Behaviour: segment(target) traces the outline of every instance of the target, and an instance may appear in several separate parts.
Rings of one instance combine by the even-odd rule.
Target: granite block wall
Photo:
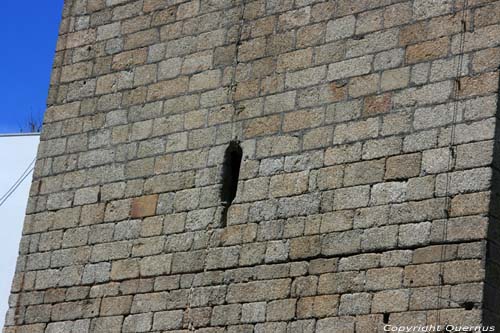
[[[285,333],[380,332],[402,325],[500,325],[500,258],[498,220],[498,140],[496,126],[500,55],[500,1],[483,0],[66,0],[55,57],[48,103],[4,333],[115,332]],[[221,195],[226,151],[230,145],[242,147],[236,196],[231,203]]]

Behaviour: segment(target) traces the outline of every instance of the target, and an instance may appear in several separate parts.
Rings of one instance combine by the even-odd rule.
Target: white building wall
[[[32,177],[32,171],[21,184],[5,202],[0,208],[0,328],[3,327],[6,312],[8,308],[8,300],[15,266],[25,213]],[[20,177],[34,159],[36,155],[39,139],[39,135],[20,135],[10,136],[0,135],[0,199]]]

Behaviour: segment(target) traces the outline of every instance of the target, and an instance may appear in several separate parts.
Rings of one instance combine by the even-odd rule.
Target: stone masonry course
[[[54,61],[46,112],[5,325],[3,333],[130,333],[134,332],[211,333],[317,333],[382,332],[403,326],[500,326],[499,140],[497,123],[500,52],[500,1],[490,0],[65,0]],[[239,152],[228,161],[228,151]]]

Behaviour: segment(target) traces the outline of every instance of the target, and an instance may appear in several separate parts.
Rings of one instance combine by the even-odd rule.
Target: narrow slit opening
[[[222,170],[222,186],[220,194],[222,204],[224,208],[222,215],[222,226],[225,226],[227,222],[227,212],[229,207],[235,198],[236,196],[238,185],[240,170],[243,153],[241,147],[237,141],[231,141],[225,152]]]
[[[468,311],[473,310],[474,306],[475,306],[474,302],[464,302],[462,305],[463,308]]]

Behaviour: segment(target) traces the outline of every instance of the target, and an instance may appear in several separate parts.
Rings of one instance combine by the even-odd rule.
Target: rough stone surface
[[[4,333],[107,332],[293,333],[382,332],[384,325],[500,325],[498,261],[498,142],[496,124],[500,31],[500,1],[402,0],[65,0],[45,118]],[[221,199],[225,151],[231,141],[240,142],[242,158],[236,195],[230,206]]]

